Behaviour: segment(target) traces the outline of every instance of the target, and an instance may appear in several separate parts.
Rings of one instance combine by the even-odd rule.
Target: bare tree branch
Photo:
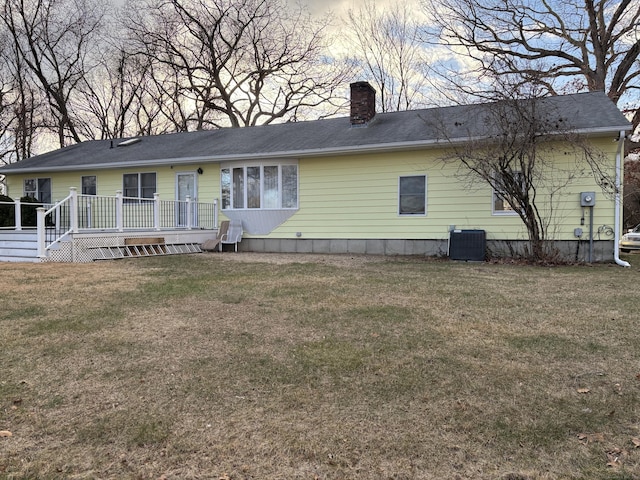
[[[336,93],[346,73],[325,61],[324,22],[315,22],[301,9],[292,9],[280,0],[148,0],[141,11],[129,19],[128,26],[138,50],[153,59],[155,73],[167,72],[162,81],[174,81],[174,86],[165,85],[162,90],[175,92],[179,116],[173,124],[184,130],[226,126],[239,127],[303,118],[308,115],[311,108],[321,105],[334,111],[343,104]]]
[[[61,147],[67,144],[68,140],[75,142],[81,141],[76,118],[71,105],[73,94],[86,79],[86,75],[90,68],[89,57],[102,21],[102,13],[96,4],[86,0],[62,0],[54,2],[43,0],[35,0],[28,2],[21,0],[4,0],[2,20],[13,41],[17,53],[24,64],[37,80],[46,96],[52,121],[51,128],[58,137],[58,142]]]
[[[428,103],[424,93],[427,84],[424,69],[423,45],[419,33],[419,24],[409,4],[405,1],[396,3],[386,9],[379,9],[373,0],[367,0],[359,8],[348,10],[347,41],[352,52],[352,62],[361,69],[361,78],[369,80],[375,87],[378,93],[378,103],[382,112],[405,110]]]
[[[575,133],[565,112],[558,111],[543,99],[534,97],[523,98],[520,92],[505,89],[501,100],[483,105],[480,114],[473,118],[436,118],[429,122],[449,144],[449,153],[442,158],[443,162],[458,165],[457,177],[470,188],[489,185],[501,204],[507,204],[512,213],[518,215],[526,229],[529,243],[528,256],[533,261],[547,260],[555,256],[553,241],[554,229],[557,225],[557,203],[568,186],[586,173],[593,174],[605,194],[612,194],[613,185],[611,167],[606,165],[603,154],[589,145],[583,138]],[[585,163],[591,168],[591,172],[583,172]],[[458,140],[466,135],[467,140],[462,143]],[[456,132],[456,138],[451,137],[451,131]],[[562,161],[558,159],[576,159]]]
[[[634,0],[573,0],[562,2],[551,0],[445,0],[436,3],[424,0],[423,4],[434,20],[436,27],[432,32],[453,49],[463,49],[467,56],[476,61],[477,69],[470,72],[476,79],[473,88],[479,89],[479,75],[520,77],[523,82],[543,86],[549,94],[576,92],[581,90],[604,91],[622,109],[625,105],[638,104],[637,90],[640,86],[640,3]],[[637,112],[633,114],[633,129],[639,134],[640,116]]]

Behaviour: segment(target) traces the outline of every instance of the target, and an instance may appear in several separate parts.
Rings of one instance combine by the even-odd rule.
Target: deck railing
[[[0,201],[0,230],[11,230],[20,231],[30,229],[36,230],[36,217],[37,219],[36,209],[39,207],[49,208],[53,205],[32,200],[30,201],[23,201],[19,199],[10,202]]]
[[[114,197],[93,195],[79,195],[75,188],[71,188],[69,196],[47,209],[47,205],[37,208],[38,257],[46,257],[49,250],[70,234],[81,232],[104,231],[122,232],[129,231],[146,231],[208,229],[216,229],[218,222],[217,199],[212,204],[193,201],[188,197],[183,201],[162,201],[157,193],[153,198],[142,198],[124,197],[119,190]],[[23,230],[20,214],[16,212],[14,230]],[[16,201],[14,210],[20,213],[20,202]]]
[[[72,189],[69,196],[57,203],[47,210],[43,207],[37,208],[37,223],[38,257],[46,257],[46,251],[61,241],[66,235],[78,231],[77,196],[75,189]]]
[[[0,224],[0,229],[5,230],[22,230],[21,211],[21,200],[17,200],[14,202],[0,202],[1,219]]]

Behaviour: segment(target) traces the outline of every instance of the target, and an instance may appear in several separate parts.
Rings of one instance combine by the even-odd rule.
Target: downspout
[[[614,259],[617,264],[624,267],[628,267],[632,266],[628,262],[624,261],[619,258],[620,219],[621,199],[622,152],[624,147],[625,135],[625,131],[620,131],[618,142],[619,143],[616,155],[615,178],[615,208],[614,231]]]

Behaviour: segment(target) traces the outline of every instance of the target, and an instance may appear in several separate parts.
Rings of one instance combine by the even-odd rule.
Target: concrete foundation
[[[395,255],[399,256],[412,255],[443,257],[448,256],[448,240],[410,240],[388,239],[273,239],[249,238],[245,237],[239,245],[239,250],[243,251],[273,253],[303,253],[324,254]],[[589,241],[555,241],[553,245],[557,252],[558,260],[573,262],[589,262]],[[523,257],[529,242],[521,241],[487,240],[487,258],[506,258]],[[593,241],[592,262],[613,262],[614,245],[612,240]]]

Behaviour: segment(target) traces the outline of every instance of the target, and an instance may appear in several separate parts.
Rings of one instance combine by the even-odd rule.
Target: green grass
[[[9,298],[0,317],[0,428],[14,434],[0,440],[0,479],[51,478],[138,478],[323,479],[438,478],[536,480],[563,478],[640,479],[640,450],[632,443],[640,437],[640,368],[637,361],[640,342],[634,286],[640,270],[610,266],[549,268],[494,264],[469,264],[411,258],[264,256],[232,253],[140,259],[84,265],[0,265],[6,280],[2,298]],[[45,293],[39,278],[47,278]]]

